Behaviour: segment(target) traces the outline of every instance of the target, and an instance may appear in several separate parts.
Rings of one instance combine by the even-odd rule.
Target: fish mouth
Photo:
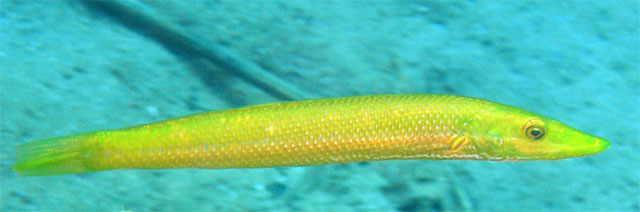
[[[559,159],[579,157],[593,155],[600,153],[606,150],[610,146],[610,142],[607,140],[602,138],[594,137],[591,142],[588,142],[576,145],[565,145],[557,150],[559,151],[554,151],[555,153],[551,158],[555,159]]]
[[[573,142],[561,144],[553,144],[537,147],[539,148],[529,148],[521,149],[517,155],[512,155],[505,157],[505,160],[510,161],[521,161],[544,160],[557,160],[571,158],[594,155],[604,151],[610,146],[610,142],[605,139],[596,137],[592,137],[590,138],[577,140]],[[528,151],[522,151],[524,150],[530,150]]]
[[[608,140],[601,138],[596,137],[594,142],[592,143],[594,144],[585,145],[580,148],[579,148],[575,151],[580,155],[576,155],[579,156],[593,155],[605,151],[609,146],[610,148],[610,143]]]

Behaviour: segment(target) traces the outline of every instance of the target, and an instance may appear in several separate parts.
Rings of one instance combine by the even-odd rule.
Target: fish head
[[[597,154],[607,149],[611,144],[605,139],[588,134],[553,119],[527,111],[504,105],[502,105],[484,118],[483,123],[491,122],[483,126],[478,126],[473,142],[478,155],[482,158],[490,160],[520,161],[537,160],[556,160]]]

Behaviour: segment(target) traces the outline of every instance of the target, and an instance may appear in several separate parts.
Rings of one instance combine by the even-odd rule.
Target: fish
[[[16,147],[16,162],[12,169],[23,176],[39,176],[83,173],[108,170],[127,169],[209,168],[257,168],[318,165],[340,163],[391,160],[455,160],[510,161],[554,160],[598,154],[610,146],[609,141],[580,131],[553,119],[525,110],[495,102],[470,97],[436,94],[396,94],[346,97],[270,103],[233,109],[211,111],[154,123],[119,129],[97,131],[24,143]]]

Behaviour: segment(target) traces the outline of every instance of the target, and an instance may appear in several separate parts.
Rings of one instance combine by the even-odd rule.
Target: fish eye
[[[545,130],[543,126],[536,124],[529,124],[525,129],[525,135],[529,138],[533,140],[538,140],[545,136]]]

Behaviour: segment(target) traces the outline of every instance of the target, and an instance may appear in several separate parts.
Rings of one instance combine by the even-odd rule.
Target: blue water
[[[427,1],[423,2],[223,1],[133,1],[126,4],[148,12],[158,19],[207,44],[223,46],[311,96],[326,97],[389,93],[443,93],[476,97],[509,104],[545,115],[611,141],[611,148],[598,155],[561,161],[510,163],[466,161],[398,161],[304,167],[229,170],[129,170],[45,177],[21,177],[10,169],[15,159],[14,146],[32,140],[147,123],[209,110],[229,108],[281,100],[258,86],[177,49],[172,48],[84,3],[73,1],[6,1],[0,1],[0,143],[0,211],[640,211],[640,29],[639,1]]]

